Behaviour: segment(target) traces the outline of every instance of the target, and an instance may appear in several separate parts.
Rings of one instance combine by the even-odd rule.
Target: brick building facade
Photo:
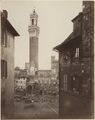
[[[59,45],[54,48],[54,49],[58,50],[59,54],[59,113],[62,119],[63,118],[87,118],[93,118],[93,94],[93,82],[94,82],[93,78],[94,54],[94,45],[93,47],[94,41],[94,2],[92,1],[83,1],[83,12],[80,13],[72,20],[73,24],[73,31],[65,41]]]

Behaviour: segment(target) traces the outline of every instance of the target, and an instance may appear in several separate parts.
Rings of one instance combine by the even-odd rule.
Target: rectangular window
[[[5,60],[1,60],[1,78],[7,78],[7,62]]]
[[[82,78],[80,76],[76,75],[73,75],[75,76],[71,76],[71,91],[75,93],[80,94],[82,90]]]
[[[63,85],[63,89],[65,90],[69,89],[66,87],[68,87],[67,78],[67,74],[64,75]]]
[[[79,58],[79,48],[76,48],[75,57],[75,58]]]
[[[2,34],[1,45],[7,47],[7,35],[6,31],[3,31]]]

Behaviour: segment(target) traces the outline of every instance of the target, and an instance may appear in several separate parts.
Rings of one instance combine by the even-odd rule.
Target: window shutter
[[[1,78],[5,77],[6,79],[7,77],[7,61],[3,60],[1,60]]]
[[[2,27],[1,34],[1,45],[4,45],[4,29]]]
[[[5,45],[7,48],[7,34],[5,30]]]
[[[1,78],[3,78],[4,74],[4,62],[5,61],[1,60]]]
[[[7,78],[7,62],[5,60],[5,78]]]

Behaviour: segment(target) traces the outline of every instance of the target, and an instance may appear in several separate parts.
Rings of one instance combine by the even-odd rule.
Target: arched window
[[[34,19],[32,19],[32,25],[34,25]]]

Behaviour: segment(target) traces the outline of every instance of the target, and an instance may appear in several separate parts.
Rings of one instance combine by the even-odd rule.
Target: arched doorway
[[[32,92],[32,86],[30,85],[28,86],[27,86],[26,90],[27,94],[31,94]]]

